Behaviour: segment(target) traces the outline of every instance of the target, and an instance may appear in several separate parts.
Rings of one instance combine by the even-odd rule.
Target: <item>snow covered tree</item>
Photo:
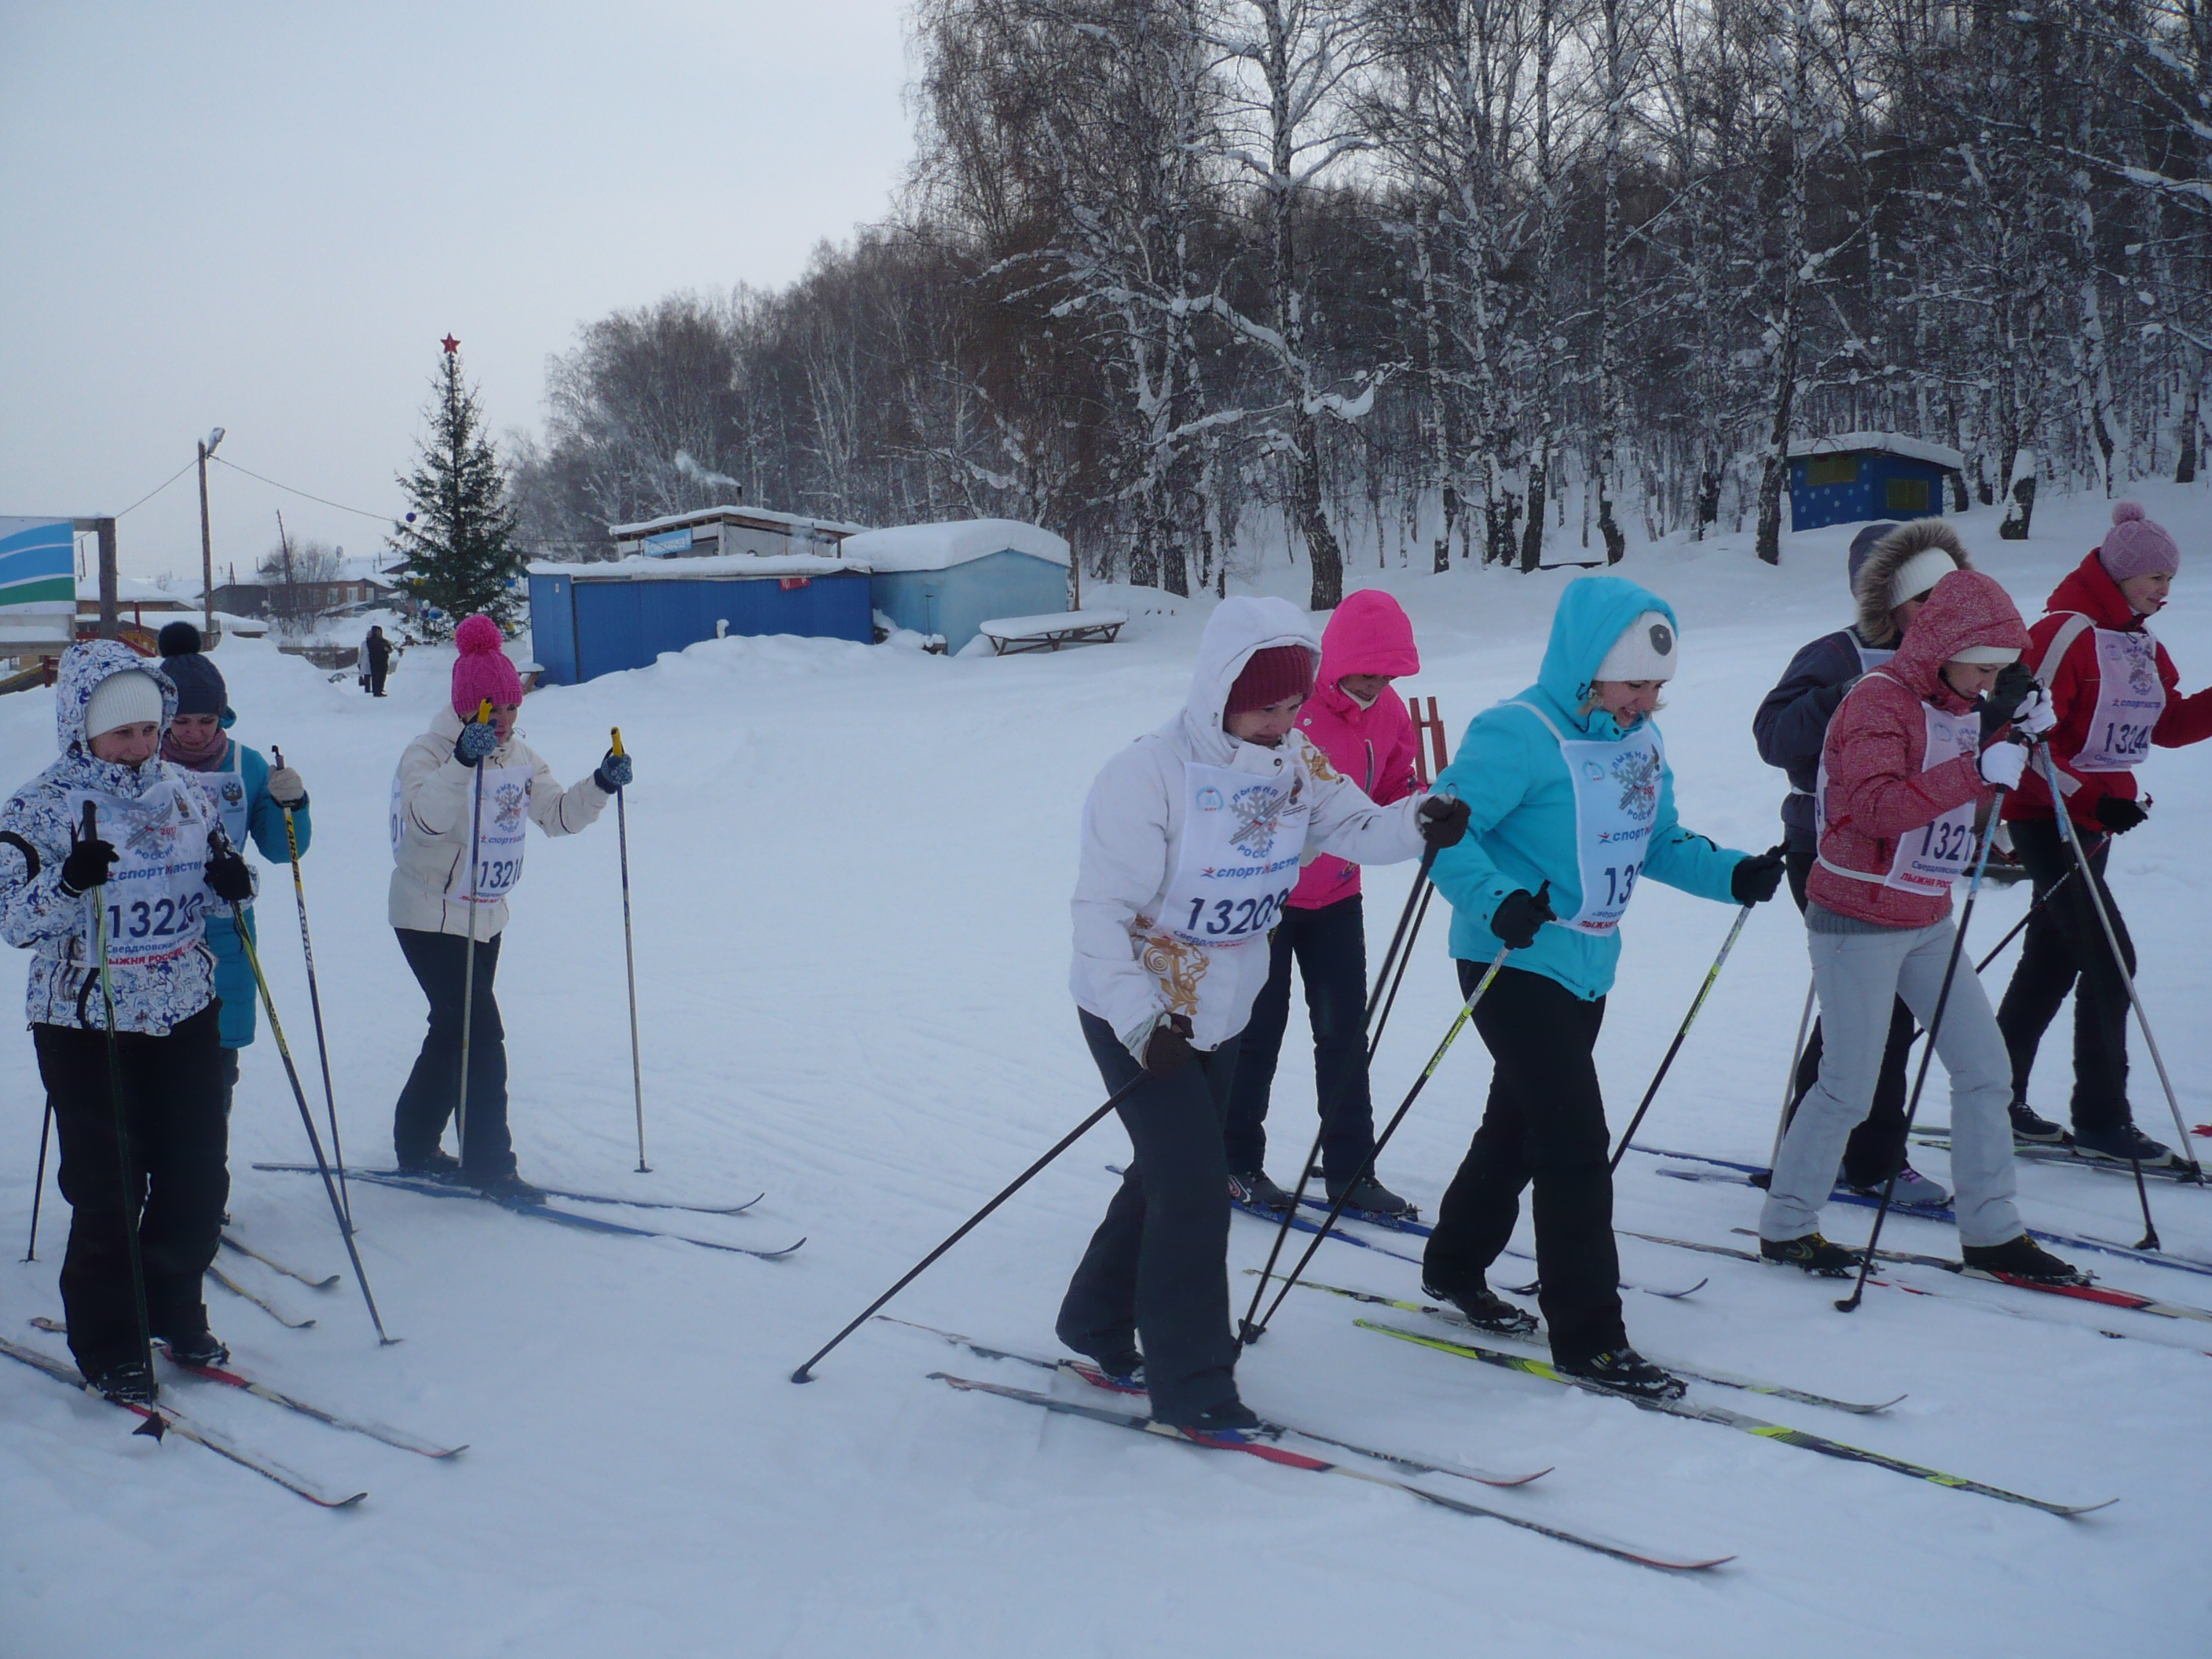
[[[504,470],[489,441],[482,435],[479,396],[462,382],[457,342],[447,337],[435,394],[425,410],[431,426],[414,471],[398,478],[413,509],[391,538],[391,544],[407,562],[401,586],[438,615],[425,617],[434,633],[443,635],[470,614],[483,612],[510,631],[520,617],[522,602],[508,584],[520,568],[516,511],[507,501]]]

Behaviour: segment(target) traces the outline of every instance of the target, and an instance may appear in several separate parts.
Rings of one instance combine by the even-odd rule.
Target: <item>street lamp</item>
[[[207,439],[198,443],[198,455],[200,515],[203,547],[203,568],[204,634],[206,643],[212,643],[212,570],[206,468],[208,459],[215,452],[225,435],[225,428],[219,426],[213,428]]]

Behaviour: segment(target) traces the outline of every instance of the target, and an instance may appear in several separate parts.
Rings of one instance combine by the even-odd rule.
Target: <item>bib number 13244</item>
[[[1270,893],[1252,899],[1208,901],[1202,897],[1192,899],[1183,932],[1193,934],[1200,933],[1226,942],[1266,933],[1271,927],[1287,894]]]

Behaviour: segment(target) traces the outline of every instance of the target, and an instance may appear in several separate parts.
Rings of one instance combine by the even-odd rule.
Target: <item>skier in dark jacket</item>
[[[1847,692],[1863,674],[1889,660],[1934,585],[1952,570],[1972,568],[1955,533],[1939,519],[1869,523],[1852,539],[1848,571],[1856,613],[1854,625],[1822,636],[1801,649],[1753,715],[1753,732],[1762,759],[1786,772],[1790,787],[1783,806],[1789,884],[1802,913],[1817,848],[1815,790],[1827,724]],[[1941,1208],[1950,1201],[1947,1189],[1913,1170],[1905,1156],[1905,1060],[1917,1025],[1901,999],[1894,1006],[1870,1113],[1850,1134],[1843,1164],[1843,1182],[1863,1193],[1878,1193],[1896,1172],[1895,1203],[1909,1207]],[[1791,1115],[1819,1077],[1823,1037],[1816,1022],[1797,1068],[1790,1106]]]
[[[372,696],[378,697],[385,696],[385,684],[391,662],[392,645],[383,634],[380,625],[372,625],[362,648],[367,677]]]

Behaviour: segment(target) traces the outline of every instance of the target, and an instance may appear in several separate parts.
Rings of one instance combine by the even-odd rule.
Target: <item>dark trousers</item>
[[[130,1258],[130,1227],[136,1226],[143,1268],[149,1327],[154,1336],[183,1340],[206,1329],[202,1278],[216,1254],[229,1186],[218,1013],[212,1004],[160,1036],[120,1032],[116,1038],[131,1166],[127,1177],[121,1160],[105,1030],[33,1024],[34,1048],[59,1139],[58,1188],[73,1211],[60,1287],[71,1352],[88,1378],[141,1356]]]
[[[1259,994],[1243,1036],[1224,1130],[1225,1153],[1231,1171],[1256,1171],[1265,1167],[1265,1121],[1289,1011],[1293,959],[1303,981],[1315,1048],[1317,1111],[1325,1115],[1321,1160],[1328,1181],[1347,1182],[1358,1172],[1373,1147],[1373,1115],[1367,1064],[1365,1018],[1366,967],[1362,900],[1357,894],[1320,908],[1285,909],[1272,935],[1269,978]]]
[[[395,1110],[393,1143],[401,1167],[421,1164],[435,1151],[459,1100],[467,939],[461,936],[408,929],[395,929],[402,950],[428,1002],[428,1031]],[[471,1177],[495,1178],[515,1169],[507,1121],[507,1066],[501,1022],[493,988],[501,939],[497,936],[476,943],[468,1088],[461,1164]]]
[[[1856,1187],[1883,1184],[1905,1164],[1905,1111],[1908,1060],[1918,1024],[1900,998],[1893,1001],[1890,1024],[1869,1113],[1850,1134],[1842,1165],[1842,1180]],[[1821,1027],[1816,1016],[1797,1068],[1787,1118],[1793,1119],[1800,1103],[1818,1079],[1822,1052]],[[1801,914],[1806,909],[1808,880],[1816,856],[1814,848],[1792,837],[1785,853],[1789,885]]]
[[[1221,1128],[1237,1060],[1237,1038],[1207,1054],[1198,1054],[1173,1078],[1144,1081],[1117,1108],[1135,1153],[1067,1289],[1056,1322],[1060,1340],[1079,1352],[1109,1357],[1127,1352],[1140,1337],[1153,1414],[1166,1423],[1184,1423],[1237,1397],[1233,1373],[1237,1348],[1231,1333],[1225,1261],[1230,1216]],[[1142,1069],[1104,1022],[1086,1011],[1080,1013],[1082,1032],[1109,1091],[1128,1084]]]
[[[371,694],[377,697],[384,697],[387,670],[386,666],[372,663],[368,672]]]
[[[1509,967],[1501,970],[1475,1009],[1472,1020],[1495,1061],[1487,1104],[1470,1149],[1443,1198],[1424,1259],[1424,1283],[1448,1293],[1484,1284],[1488,1267],[1508,1243],[1518,1218],[1520,1193],[1533,1183],[1533,1210],[1542,1310],[1554,1359],[1570,1364],[1626,1345],[1613,1231],[1609,1138],[1593,1054],[1606,1000],[1584,1000],[1547,976]],[[1471,994],[1488,964],[1461,961],[1457,964],[1462,996]]]
[[[2014,1100],[2025,1101],[2040,1040],[2070,990],[2075,999],[2073,1127],[2093,1133],[2118,1128],[2131,1121],[2127,1095],[2129,998],[2089,893],[2078,877],[2054,894],[2052,890],[2075,864],[2056,821],[2023,820],[2010,824],[2014,848],[2030,876],[2039,908],[2027,923],[2022,951],[1996,1016],[2011,1059]],[[2102,836],[2087,859],[2131,975],[2136,965],[2131,939],[2104,878],[2111,838]]]

